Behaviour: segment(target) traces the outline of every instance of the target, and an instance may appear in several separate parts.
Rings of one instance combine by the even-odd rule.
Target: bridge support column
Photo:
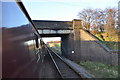
[[[74,45],[73,47],[74,43],[73,33],[68,34],[70,35],[63,35],[61,38],[61,45],[62,55],[63,55],[68,58],[70,58],[70,57],[72,53],[73,50],[74,52]]]
[[[75,53],[71,54],[71,59],[76,61],[80,61],[81,59],[81,46],[80,41],[81,43],[80,33],[80,29],[82,25],[81,22],[81,20],[73,20],[73,30],[74,38],[73,36],[74,40],[74,43],[72,43],[74,47],[74,52]]]
[[[62,55],[64,55],[66,57],[72,59],[70,60],[79,61],[81,60],[81,48],[80,41],[81,43],[80,32],[81,24],[81,20],[73,20],[73,33],[71,33],[68,35],[63,35],[61,38],[61,45]]]
[[[73,44],[74,48],[74,54],[71,55],[72,57],[71,56],[72,60],[79,61],[80,61],[81,55],[81,49],[80,45],[81,47],[80,42],[80,30],[76,29],[74,31],[74,46]]]
[[[68,36],[62,36],[61,39],[61,48],[62,54],[63,56],[67,56],[67,51],[68,53],[67,46],[67,38],[66,37]]]

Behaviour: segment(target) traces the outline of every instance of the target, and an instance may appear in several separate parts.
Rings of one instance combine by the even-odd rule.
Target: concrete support
[[[68,58],[70,58],[72,54],[72,53],[74,50],[74,45],[73,47],[74,43],[73,33],[72,33],[68,35],[63,35],[61,38],[61,45],[62,55],[63,55]]]
[[[73,44],[74,48],[74,54],[71,55],[73,60],[78,61],[80,61],[81,57],[81,50],[80,46],[81,48],[80,43],[80,39],[81,41],[80,36],[80,29],[82,25],[81,22],[81,20],[75,20],[77,19],[73,20],[73,24],[74,38],[74,46]]]
[[[74,54],[72,54],[72,57],[74,57],[73,60],[79,61],[81,56],[81,52],[80,43],[80,30],[78,29],[79,30],[75,29],[74,32],[74,46],[73,44],[74,48]]]
[[[81,20],[73,20],[73,33],[71,33],[68,35],[67,36],[65,35],[61,37],[61,46],[62,54],[68,58],[72,59],[70,60],[80,61],[81,57],[81,53],[80,42],[81,38],[80,40],[80,32],[81,24]]]
[[[62,55],[66,57],[68,56],[67,52],[68,54],[68,35],[63,35],[61,38],[61,47]]]
[[[80,59],[80,51],[81,53],[80,46],[80,34],[79,30],[74,30],[74,33],[72,33],[68,35],[63,35],[61,38],[61,45],[62,55],[72,60],[79,61]]]

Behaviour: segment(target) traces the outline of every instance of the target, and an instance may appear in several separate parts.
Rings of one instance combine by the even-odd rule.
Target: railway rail
[[[82,76],[78,73],[64,61],[61,56],[57,54],[52,50],[50,48],[46,47],[51,58],[58,72],[62,79],[63,78],[79,78],[79,80],[84,80],[80,77]]]

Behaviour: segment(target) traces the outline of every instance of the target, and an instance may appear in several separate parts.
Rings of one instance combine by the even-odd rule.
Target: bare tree
[[[110,29],[114,29],[113,30],[115,29],[116,19],[117,19],[116,15],[117,11],[116,8],[106,8],[105,10],[97,9],[92,10],[94,9],[84,9],[78,13],[79,18],[83,21],[83,26],[86,30],[90,30],[91,29],[95,31],[102,32],[104,32],[104,29],[106,31],[110,31]]]
[[[82,11],[78,13],[79,18],[83,21],[83,27],[87,29],[85,30],[90,30],[91,25],[92,21],[92,17],[93,11],[92,9],[86,9],[82,10]]]
[[[117,30],[115,26],[115,25],[117,18],[117,14],[116,16],[117,10],[118,9],[112,8],[107,8],[104,10],[105,16],[106,14],[105,19],[105,26],[104,24],[105,32],[106,32],[108,36],[113,36],[111,35],[116,34],[116,30]]]
[[[104,25],[105,18],[103,17],[105,16],[103,10],[99,9],[95,9],[93,15],[93,24],[95,24],[94,28],[96,28],[93,30],[96,30],[100,32],[103,32],[104,28],[103,24]]]
[[[85,27],[87,31],[88,30],[93,29],[93,30],[98,31],[98,30],[103,31],[104,27],[103,29],[104,19],[103,14],[103,10],[99,9],[94,9],[96,10],[90,9],[85,9],[81,11],[81,13],[80,11],[78,15],[79,17],[83,22],[83,27]]]

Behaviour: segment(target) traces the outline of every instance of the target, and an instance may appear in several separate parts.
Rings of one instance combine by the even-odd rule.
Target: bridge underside
[[[62,55],[63,55],[67,57],[68,57],[68,55],[74,50],[72,48],[74,47],[72,46],[74,42],[72,39],[71,37],[70,39],[70,35],[72,38],[72,35],[70,34],[56,34],[58,35],[54,34],[41,34],[42,37],[61,37],[61,49]]]

